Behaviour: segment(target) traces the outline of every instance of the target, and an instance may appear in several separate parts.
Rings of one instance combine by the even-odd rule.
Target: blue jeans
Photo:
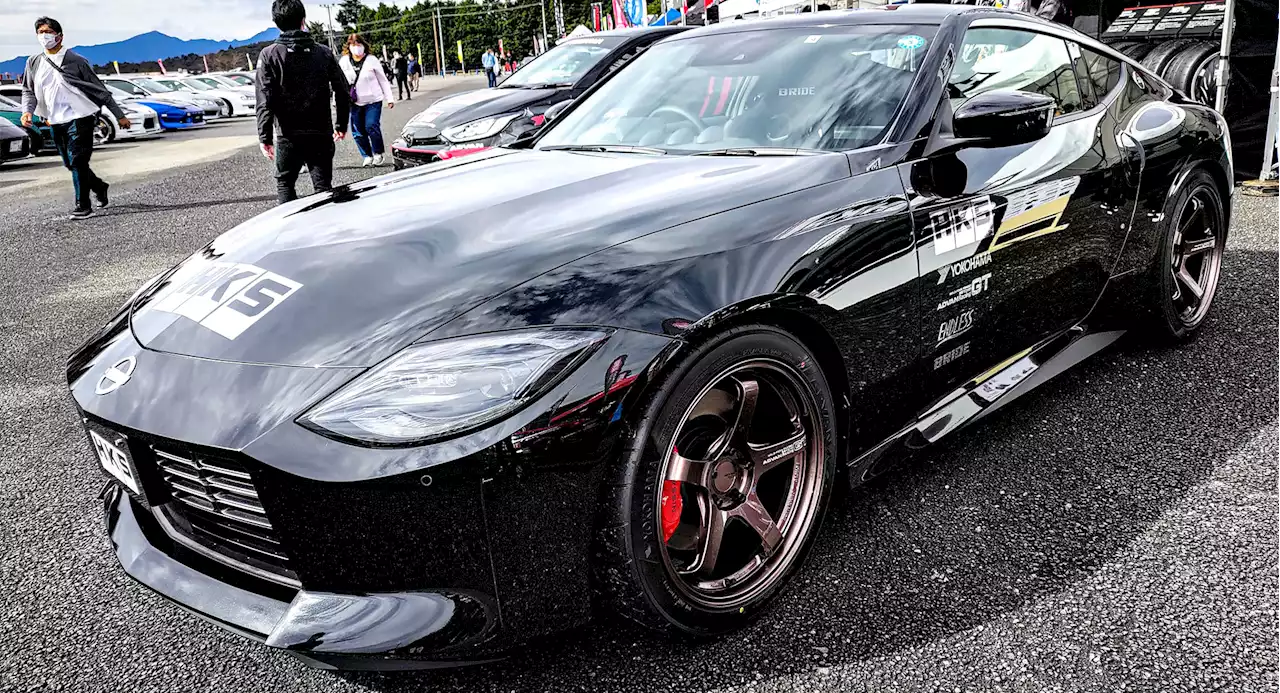
[[[384,142],[380,122],[383,104],[378,102],[367,105],[353,105],[351,112],[351,126],[353,138],[362,157],[369,157],[385,153]]]
[[[66,168],[71,171],[75,193],[77,209],[91,209],[92,205],[88,193],[104,190],[107,186],[89,167],[93,149],[93,139],[97,118],[94,114],[65,124],[56,124],[52,125],[54,143]]]

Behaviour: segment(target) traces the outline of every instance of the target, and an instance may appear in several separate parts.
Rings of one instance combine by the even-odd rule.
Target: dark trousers
[[[105,190],[106,184],[91,169],[89,165],[93,149],[94,133],[97,119],[95,115],[81,118],[65,124],[55,124],[51,126],[54,142],[65,166],[72,174],[77,209],[91,209],[90,193]]]
[[[496,67],[494,68],[486,68],[485,72],[488,80],[488,86],[491,88],[495,87],[497,82],[497,76]]]
[[[385,153],[383,134],[381,130],[380,121],[383,105],[380,101],[366,105],[351,105],[351,132],[361,156],[366,158]]]
[[[316,194],[332,190],[333,159],[335,152],[335,145],[331,134],[307,134],[288,137],[278,136],[275,145],[275,153],[278,202],[282,204],[297,199],[296,185],[302,166],[306,165]]]
[[[405,95],[408,94],[408,97],[411,101],[412,95],[412,91],[409,85],[407,74],[397,74],[396,80],[397,82],[397,87],[398,99],[403,100],[405,99]]]

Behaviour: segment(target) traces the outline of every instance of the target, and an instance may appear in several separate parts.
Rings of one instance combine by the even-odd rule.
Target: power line
[[[354,29],[361,34],[370,31],[383,31],[393,28],[395,24],[403,22],[403,26],[413,26],[432,20],[433,15],[418,16],[407,20],[411,13],[407,13],[399,17],[384,19],[369,23],[363,23]],[[447,18],[465,16],[480,16],[493,13],[504,12],[541,7],[543,2],[511,6],[500,5],[492,9],[484,9],[477,11],[434,15],[442,19]],[[325,32],[334,35],[342,35],[346,32],[334,30]]]

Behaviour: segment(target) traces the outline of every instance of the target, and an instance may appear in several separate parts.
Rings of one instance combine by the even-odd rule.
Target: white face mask
[[[359,58],[365,54],[365,50],[363,46],[356,45],[351,47],[350,51],[353,56]]]
[[[40,43],[45,50],[51,50],[59,43],[60,39],[59,34],[39,33],[37,36]]]

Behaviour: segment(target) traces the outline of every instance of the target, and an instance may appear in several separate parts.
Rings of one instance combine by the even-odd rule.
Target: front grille
[[[145,129],[151,129],[155,127],[155,120],[152,118],[146,118],[143,124]]]
[[[180,454],[153,447],[156,465],[173,501],[162,509],[171,534],[191,548],[223,562],[287,584],[296,584],[297,578],[260,501],[252,476],[243,466],[233,460],[196,455]]]

